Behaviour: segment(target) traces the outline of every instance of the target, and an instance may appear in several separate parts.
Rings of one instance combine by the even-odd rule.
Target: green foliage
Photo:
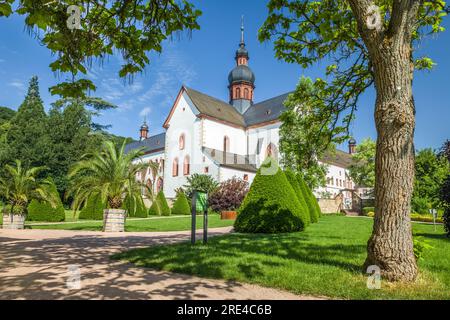
[[[412,200],[412,211],[419,214],[428,214],[430,209],[430,205],[427,200],[427,199],[416,197],[415,196]]]
[[[43,103],[39,93],[38,77],[32,77],[29,85],[28,92],[23,103],[22,103],[14,117],[10,121],[10,127],[6,136],[7,144],[7,148],[4,159],[0,159],[1,163],[9,163],[15,160],[19,160],[27,167],[38,167],[47,164],[51,153],[49,147],[50,143],[48,134],[47,133],[49,129]]]
[[[301,176],[299,173],[297,176],[297,180],[299,184],[301,190],[308,207],[308,209],[310,216],[311,222],[314,223],[318,222],[319,218],[322,214],[317,201],[313,193]]]
[[[270,0],[268,4],[268,16],[259,32],[259,41],[273,41],[276,58],[291,63],[295,63],[305,68],[324,62],[326,63],[326,77],[316,79],[313,84],[313,90],[307,90],[300,84],[290,98],[289,105],[298,106],[304,119],[298,127],[311,139],[300,139],[298,149],[316,150],[320,153],[329,144],[323,142],[332,141],[339,144],[347,140],[349,127],[354,119],[360,95],[374,83],[374,62],[369,60],[374,57],[369,52],[374,48],[399,36],[411,35],[410,47],[413,52],[417,44],[425,34],[443,32],[442,21],[449,11],[445,1],[426,1],[418,3],[418,6],[395,6],[392,0],[374,2],[380,9],[381,22],[379,34],[374,28],[369,30],[364,26],[367,16],[365,12],[372,3],[364,1],[326,1]],[[415,58],[418,69],[429,69],[434,63],[429,57]],[[415,22],[403,28],[398,21],[391,21],[400,16],[407,16]]]
[[[288,169],[284,171],[284,172],[300,203],[302,211],[306,212],[305,219],[305,223],[308,224],[316,222],[318,222],[313,220],[315,217],[314,211],[314,207],[310,210],[306,200],[307,194],[303,191],[298,179],[293,171],[289,169]]]
[[[44,167],[35,167],[28,169],[24,168],[20,160],[16,160],[15,166],[7,165],[5,166],[4,171],[0,177],[0,198],[6,203],[11,206],[11,211],[15,213],[25,215],[27,212],[27,207],[32,200],[37,200],[49,202],[54,208],[58,205],[59,197],[54,191],[54,184],[52,180],[47,178],[47,179],[41,181],[37,179],[38,175],[43,171]]]
[[[106,210],[106,204],[101,201],[101,197],[98,195],[91,195],[87,200],[87,201],[84,207],[80,212],[79,217],[80,220],[103,220],[103,212],[105,208]]]
[[[282,170],[279,168],[274,159],[268,158],[259,169],[247,195],[244,200],[239,210],[239,214],[235,223],[235,229],[237,232],[260,233],[275,233],[292,232],[304,230],[307,224],[307,216],[308,212],[304,211],[294,191]]]
[[[88,5],[83,0],[52,2],[50,6],[48,1],[20,0],[15,11],[12,6],[14,1],[8,0],[0,3],[0,16],[9,16],[14,12],[20,15],[24,16],[26,29],[40,32],[39,43],[48,48],[56,59],[50,65],[51,70],[56,73],[71,73],[75,81],[61,83],[51,88],[49,92],[66,97],[84,97],[88,91],[95,91],[96,87],[91,80],[79,78],[80,75],[86,75],[93,59],[102,60],[119,52],[124,60],[118,76],[131,78],[137,73],[142,72],[150,62],[149,53],[162,53],[162,42],[185,30],[190,32],[199,28],[197,20],[201,13],[187,0],[179,1],[165,0],[133,1],[117,0],[105,2],[97,1],[90,1]],[[67,10],[69,5],[75,5],[81,8],[81,30],[70,30],[67,26],[68,17]]]
[[[360,143],[356,148],[356,153],[352,155],[353,160],[354,164],[349,167],[350,176],[357,186],[372,188],[375,186],[375,164],[376,146],[376,142],[369,138],[367,138]]]
[[[364,215],[368,215],[369,212],[375,212],[375,208],[373,207],[364,207],[362,210],[362,211]]]
[[[128,197],[124,199],[124,202],[122,208],[127,211],[127,213],[128,217],[143,218],[147,218],[148,216],[148,210],[146,207],[142,198],[138,198],[134,201]]]
[[[169,216],[171,215],[171,211],[163,191],[160,191],[157,195],[152,205],[149,210],[149,215],[155,216]]]
[[[177,196],[172,208],[172,214],[177,215],[190,215],[191,213],[191,206],[184,192],[180,192],[176,194],[178,195]]]
[[[206,193],[210,194],[216,190],[219,186],[219,184],[212,176],[203,174],[194,174],[187,178],[187,184],[184,186],[186,194],[191,199],[195,190]]]
[[[445,231],[446,231],[448,236],[450,237],[450,173],[445,180],[441,188],[440,193],[440,198],[441,204],[444,209],[444,212],[443,219]]]
[[[416,209],[425,210],[425,202],[429,203],[433,208],[437,208],[440,204],[439,197],[440,189],[450,170],[450,165],[444,157],[439,157],[438,154],[431,149],[425,149],[418,152],[415,163],[416,178],[415,180],[413,198],[412,204],[415,205],[420,204],[420,206]],[[422,213],[421,211],[417,211],[415,212]]]
[[[1,107],[0,105],[0,124],[5,124],[3,123],[8,122],[15,116],[16,112],[16,111],[6,107]]]
[[[311,188],[316,188],[325,184],[325,180],[327,169],[325,165],[319,163],[317,159],[319,159],[328,151],[332,149],[332,145],[328,146],[327,137],[328,136],[318,137],[316,134],[317,128],[312,127],[311,123],[299,110],[299,100],[302,100],[301,106],[307,103],[304,99],[306,93],[312,94],[313,85],[310,79],[302,78],[297,87],[297,91],[290,95],[285,102],[285,110],[280,117],[282,124],[280,128],[280,150],[283,155],[281,161],[284,167],[292,169],[295,172],[301,173]],[[319,149],[316,148],[308,142],[319,139],[322,146],[327,146]]]
[[[89,197],[93,195],[100,195],[102,203],[106,203],[108,209],[121,209],[124,198],[129,198],[132,202],[142,200],[141,194],[143,185],[136,180],[136,174],[146,166],[143,163],[135,164],[132,162],[142,155],[142,150],[132,150],[125,154],[125,144],[119,147],[110,142],[105,142],[100,150],[87,155],[70,169],[68,177],[70,181],[70,186],[68,190],[68,196],[73,196],[74,200],[72,205],[75,212],[79,209],[82,204],[86,202]]]
[[[57,201],[55,208],[49,202],[33,199],[29,205],[28,208],[27,220],[32,221],[58,222],[65,221],[65,212],[64,207],[59,196],[56,186],[52,183],[49,187],[49,191],[54,194],[54,196]]]
[[[424,259],[423,257],[425,252],[434,248],[433,246],[429,244],[429,242],[422,237],[414,237],[413,241],[414,247],[414,254],[417,261],[425,260]]]

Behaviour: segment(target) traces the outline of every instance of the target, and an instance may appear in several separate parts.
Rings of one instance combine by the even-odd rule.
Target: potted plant
[[[125,228],[126,210],[122,209],[125,197],[129,201],[136,203],[143,200],[141,193],[144,187],[143,183],[137,180],[136,176],[139,171],[143,169],[146,165],[142,163],[132,163],[136,160],[143,154],[141,150],[133,150],[125,153],[125,141],[121,147],[117,147],[113,142],[107,140],[99,151],[83,156],[81,160],[70,169],[68,176],[70,183],[66,197],[73,196],[73,202],[72,206],[75,214],[88,200],[92,196],[96,196],[100,197],[101,202],[106,204],[106,208],[103,215],[103,232],[124,232]],[[136,205],[130,207],[136,208]]]
[[[237,210],[240,206],[243,200],[248,192],[249,188],[248,182],[235,177],[220,184],[219,188],[218,188],[210,195],[208,200],[208,204],[211,209],[216,212],[220,212],[222,220],[235,220],[237,217]]]
[[[44,201],[49,203],[55,209],[57,205],[59,195],[55,194],[53,182],[49,179],[39,181],[36,176],[46,168],[42,167],[36,167],[29,169],[23,168],[21,161],[17,160],[15,166],[6,165],[4,176],[0,178],[0,197],[4,199],[6,204],[3,209],[3,228],[19,230],[24,228],[28,205],[33,200]]]

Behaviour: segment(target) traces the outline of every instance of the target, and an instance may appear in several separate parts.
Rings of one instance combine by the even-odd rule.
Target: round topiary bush
[[[65,210],[61,201],[57,190],[56,185],[53,184],[50,188],[53,193],[58,197],[58,203],[54,209],[48,202],[43,202],[36,200],[32,200],[27,209],[28,213],[27,214],[27,221],[58,222],[65,221]]]
[[[171,211],[164,194],[161,190],[157,195],[152,205],[149,210],[149,215],[164,216],[169,216],[171,215]]]
[[[95,196],[91,196],[88,200],[84,208],[80,211],[79,218],[81,220],[103,220],[103,212],[105,208],[106,210],[106,204],[102,203],[99,195]]]
[[[148,211],[141,197],[135,201],[133,201],[128,197],[124,200],[123,209],[127,211],[128,217],[143,218],[147,218],[148,216]]]
[[[172,208],[172,214],[177,215],[190,215],[191,213],[191,208],[187,197],[184,192],[179,192],[178,191],[177,196]]]
[[[305,215],[305,216],[307,224],[309,224],[312,222],[317,222],[315,221],[311,221],[311,214],[303,193],[298,180],[297,180],[296,176],[292,170],[288,169],[284,172],[296,195],[301,205],[303,211],[309,213]]]
[[[237,232],[250,233],[281,233],[301,231],[306,227],[307,214],[302,207],[293,189],[282,170],[278,166],[275,160],[268,158],[259,169],[247,195],[244,200],[239,210],[238,216],[234,226]]]
[[[297,174],[297,180],[299,183],[300,188],[302,191],[302,193],[307,204],[311,222],[314,223],[318,222],[321,212],[316,199],[314,195],[301,176]]]

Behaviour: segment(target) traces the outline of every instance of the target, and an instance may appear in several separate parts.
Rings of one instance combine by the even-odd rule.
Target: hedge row
[[[102,203],[100,196],[91,196],[88,200],[84,208],[80,211],[79,218],[79,219],[84,220],[103,220],[103,212],[106,207],[107,207],[105,203]]]
[[[58,192],[56,186],[53,184],[50,188],[53,193],[58,197],[58,203],[54,209],[48,202],[33,200],[31,202],[28,206],[27,211],[28,211],[27,216],[27,221],[58,222],[65,221],[65,210],[64,208]]]
[[[128,217],[143,218],[147,218],[148,216],[148,211],[141,197],[134,201],[128,197],[124,200],[123,209],[127,210],[128,216]]]

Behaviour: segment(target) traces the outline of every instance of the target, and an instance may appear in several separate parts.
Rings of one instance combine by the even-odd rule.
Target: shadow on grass
[[[126,260],[140,266],[181,273],[199,275],[214,278],[223,278],[235,280],[239,278],[253,279],[264,275],[271,268],[292,268],[295,263],[305,263],[313,266],[327,265],[343,269],[349,272],[356,273],[361,272],[361,266],[363,262],[366,248],[365,244],[314,244],[308,241],[308,235],[298,233],[287,235],[248,235],[238,234],[216,238],[211,240],[208,246],[191,246],[188,242],[176,245],[133,250],[116,255],[112,258]]]

